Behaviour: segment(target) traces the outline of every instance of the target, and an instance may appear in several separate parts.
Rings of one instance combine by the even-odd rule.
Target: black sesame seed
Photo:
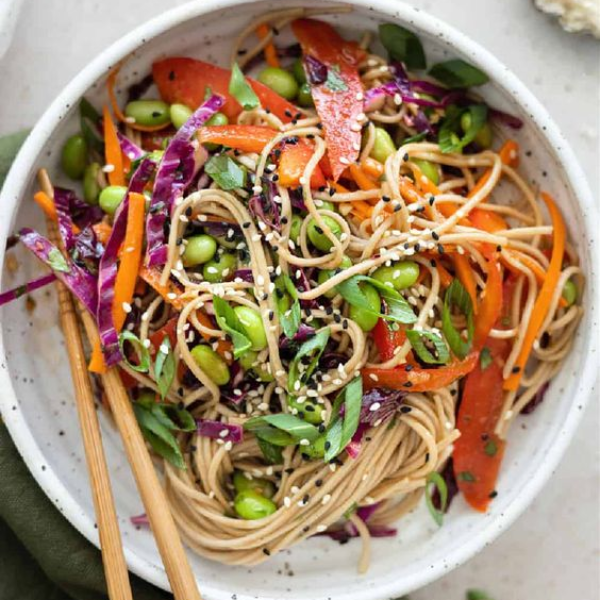
[[[385,196],[381,196],[383,197],[381,198],[384,203],[387,203],[391,201],[391,199],[390,197],[383,195]]]
[[[246,49],[239,49],[237,52],[237,53],[239,56],[243,56],[243,55],[247,54],[248,50]]]
[[[270,550],[266,548],[263,548],[263,553],[268,556],[272,555],[271,554]]]
[[[410,413],[412,411],[412,407],[408,406],[401,406],[400,408],[400,412],[406,414]]]
[[[497,497],[498,493],[495,489],[494,491],[493,491],[489,494],[489,498],[493,499],[493,498]]]
[[[409,160],[409,156],[408,153],[405,153],[403,157],[403,159],[405,162]]]
[[[497,245],[496,249],[499,253],[500,252],[502,251],[502,247],[501,245]]]
[[[170,71],[168,75],[168,79],[171,81],[175,80],[176,76],[174,71]]]
[[[330,187],[328,192],[330,197],[333,197],[331,196],[335,195],[336,191],[333,187]]]
[[[404,383],[403,386],[404,387],[409,388],[413,386],[412,382],[408,381]]]
[[[274,311],[270,310],[272,311],[269,311],[268,316],[269,321],[273,321],[274,317]]]
[[[251,226],[251,222],[244,222],[242,225],[242,227],[245,229],[247,229]]]
[[[284,111],[284,115],[289,118],[292,118],[293,115],[289,109],[287,109]]]
[[[405,367],[405,371],[408,372],[409,372],[414,369],[413,365],[409,364],[408,363]]]
[[[514,366],[511,371],[514,374],[519,373],[521,370],[522,369],[518,366]]]
[[[443,244],[442,245],[441,243],[437,245],[438,252],[441,254],[443,254],[445,251]]]
[[[430,262],[430,264],[434,269],[437,265],[437,263],[435,259],[431,259]]]
[[[394,212],[398,212],[400,211],[402,207],[401,204],[397,204],[396,207],[395,205],[393,210]]]
[[[342,325],[344,330],[347,330],[349,326],[348,320],[346,319],[344,319]]]
[[[438,239],[439,241],[439,234],[436,232],[434,231],[433,230],[431,234],[433,239],[437,241]]]
[[[306,493],[302,499],[303,504],[307,504],[308,503],[310,499],[310,495]]]
[[[288,218],[284,216],[284,217],[281,218],[281,223],[284,225],[288,223]]]

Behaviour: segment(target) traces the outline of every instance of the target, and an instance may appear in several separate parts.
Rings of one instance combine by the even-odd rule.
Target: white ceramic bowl
[[[417,33],[424,42],[430,59],[461,56],[487,72],[493,81],[482,90],[490,102],[522,117],[527,125],[517,134],[524,153],[531,150],[522,167],[531,179],[556,195],[586,273],[587,283],[583,301],[586,310],[573,349],[551,387],[546,400],[531,417],[523,417],[511,430],[496,500],[486,516],[469,511],[460,497],[455,501],[442,529],[437,529],[422,507],[400,523],[398,537],[374,541],[371,569],[365,576],[357,575],[358,542],[341,546],[325,538],[311,539],[256,568],[234,568],[192,557],[193,567],[206,600],[287,600],[381,600],[395,597],[426,584],[464,562],[494,540],[524,510],[551,475],[574,432],[586,401],[591,397],[598,369],[598,281],[599,249],[596,231],[599,219],[583,175],[567,143],[541,105],[510,72],[491,55],[457,31],[422,12],[394,0],[352,0],[355,12],[331,18],[344,30],[356,34],[366,28],[375,29],[378,22],[395,20]],[[54,291],[36,292],[37,307],[31,315],[20,302],[2,309],[0,386],[2,415],[19,449],[40,486],[71,523],[96,545],[98,541],[68,367],[58,326]],[[26,224],[44,228],[40,212],[31,201],[36,169],[45,165],[61,180],[56,170],[61,143],[78,128],[76,105],[84,94],[98,105],[105,101],[103,83],[108,69],[132,52],[122,76],[123,85],[148,73],[151,62],[161,56],[183,54],[227,64],[231,39],[253,16],[270,8],[299,5],[325,6],[322,0],[265,0],[253,3],[243,0],[204,0],[188,4],[150,21],[107,49],[72,81],[41,118],[18,157],[7,180],[0,201],[0,254],[8,233]],[[132,527],[128,518],[143,511],[116,433],[103,418],[102,424],[128,564],[133,572],[165,589],[169,586],[150,532]],[[17,251],[21,267],[15,277],[4,273],[4,288],[40,272],[36,260]]]

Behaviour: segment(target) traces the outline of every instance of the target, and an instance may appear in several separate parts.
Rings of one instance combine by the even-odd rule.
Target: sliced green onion
[[[119,336],[119,345],[123,359],[128,366],[135,371],[142,373],[146,373],[149,371],[151,362],[149,351],[146,347],[136,335],[129,331],[123,331]],[[127,358],[127,354],[124,350],[125,342],[129,342],[135,349],[138,359],[138,364],[131,363]]]
[[[243,73],[237,63],[233,63],[232,72],[229,87],[229,92],[238,102],[242,106],[244,110],[251,110],[261,105],[258,97],[253,90],[247,81]]]
[[[222,154],[211,157],[205,165],[205,171],[222,190],[228,191],[244,187],[246,183],[246,170],[227,155]]]
[[[455,278],[446,291],[442,313],[442,330],[448,344],[453,353],[460,359],[464,359],[471,349],[474,332],[473,307],[471,299],[468,293],[460,281]],[[452,322],[451,309],[454,307],[458,308],[466,318],[467,322],[467,340],[464,340],[460,333],[454,326]]]
[[[430,331],[420,331],[414,330],[406,330],[406,335],[413,349],[419,358],[424,362],[428,364],[447,364],[450,359],[450,354],[447,346],[442,337]],[[427,347],[425,342],[430,342],[433,346],[433,354]]]
[[[238,358],[250,349],[252,345],[251,340],[246,336],[244,328],[237,315],[225,300],[218,296],[213,296],[213,305],[217,322],[220,328],[231,337],[234,351],[234,358]]]
[[[486,123],[488,110],[486,105],[479,104],[464,108],[460,108],[454,105],[450,105],[446,111],[446,115],[439,130],[439,144],[441,152],[446,153],[459,152],[476,138],[478,133]],[[463,134],[461,127],[461,119],[465,113],[469,115],[468,124],[468,128]]]
[[[425,498],[427,507],[434,521],[441,527],[443,523],[444,513],[447,507],[448,495],[448,491],[446,483],[442,476],[437,472],[432,472],[427,476],[426,483]],[[433,496],[429,489],[429,485],[433,485],[435,489],[437,489],[440,496],[440,509],[438,510],[433,504]]]
[[[161,397],[165,398],[174,380],[176,367],[175,362],[175,358],[171,346],[170,338],[166,335],[159,347],[156,355],[154,371],[156,381]]]
[[[482,85],[488,82],[489,78],[484,72],[461,59],[454,59],[433,65],[429,71],[431,76],[448,87],[454,89],[459,89]]]
[[[422,44],[417,36],[412,32],[396,24],[387,23],[379,25],[379,36],[382,44],[388,52],[391,60],[404,63],[408,69],[426,69],[426,59]]]
[[[332,414],[326,435],[324,460],[328,462],[337,456],[350,442],[357,430],[359,423],[362,404],[362,379],[358,376],[345,386],[345,387],[335,399],[332,409]],[[343,420],[340,416],[340,411],[343,402],[344,408],[344,413]]]

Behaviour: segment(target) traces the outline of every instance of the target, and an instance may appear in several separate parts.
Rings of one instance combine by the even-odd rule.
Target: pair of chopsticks
[[[75,390],[76,401],[83,439],[99,534],[108,593],[111,600],[132,600],[132,593],[122,546],[106,460],[104,455],[100,430],[74,302],[67,288],[57,281],[61,325],[64,333]],[[201,600],[200,594],[162,488],[140,430],[128,397],[116,368],[110,368],[101,378],[114,419],[120,434],[170,583],[171,589],[176,600]],[[95,322],[83,308],[79,313],[92,348],[99,338]],[[57,225],[53,220],[47,219],[48,234],[51,241],[64,251]],[[42,168],[37,175],[43,191],[53,199],[53,188],[46,171]]]

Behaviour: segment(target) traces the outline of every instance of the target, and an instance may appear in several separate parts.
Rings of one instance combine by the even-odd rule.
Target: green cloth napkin
[[[41,490],[29,472],[16,449],[4,424],[0,421],[0,600],[106,600],[107,596],[100,551],[72,527]],[[4,182],[7,171],[28,132],[20,132],[0,139],[0,187]],[[135,600],[170,600],[172,596],[131,575],[130,579]]]

